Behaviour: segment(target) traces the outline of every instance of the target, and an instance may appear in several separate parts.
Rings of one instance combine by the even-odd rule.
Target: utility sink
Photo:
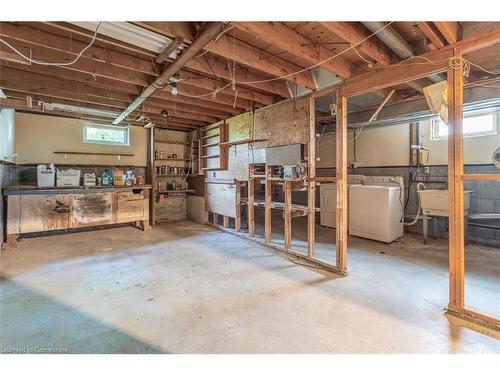
[[[429,190],[422,190],[418,191],[420,199],[420,204],[424,215],[448,217],[448,190],[427,189]],[[464,216],[468,215],[468,211],[470,206],[470,197],[473,191],[464,191]]]

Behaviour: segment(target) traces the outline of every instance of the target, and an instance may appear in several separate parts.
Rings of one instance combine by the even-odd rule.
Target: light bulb
[[[172,96],[173,95],[177,95],[178,92],[176,87],[173,87],[171,91]]]

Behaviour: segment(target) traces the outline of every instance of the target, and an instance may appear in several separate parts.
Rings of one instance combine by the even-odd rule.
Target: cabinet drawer
[[[66,195],[50,195],[46,196],[32,195],[20,196],[20,220],[19,231],[22,233],[67,229],[69,227],[70,207],[70,198]]]
[[[144,215],[144,200],[130,200],[128,201],[118,201],[117,214],[117,220],[120,220],[134,218],[142,218]]]
[[[73,194],[73,227],[91,226],[109,224],[113,222],[113,198],[112,193],[89,193],[85,194]]]

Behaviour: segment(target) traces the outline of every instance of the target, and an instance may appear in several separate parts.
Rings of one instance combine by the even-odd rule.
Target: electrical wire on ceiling
[[[223,89],[232,85],[234,87],[235,84],[260,84],[285,79],[298,74],[308,71],[325,63],[335,58],[340,56],[350,50],[354,50],[367,64],[372,63],[362,57],[356,49],[359,45],[376,35],[384,29],[391,25],[395,21],[391,21],[373,33],[342,51],[328,58],[310,66],[288,74],[263,80],[253,81],[237,81],[234,76],[231,76],[231,82],[221,88],[208,93],[194,96],[190,95],[179,94],[190,97],[204,97],[212,95],[213,96]],[[471,65],[489,74],[496,75],[500,74],[489,70],[488,70],[462,57],[452,57],[433,61],[424,56],[414,56],[395,64],[378,67],[381,69],[388,68],[395,65],[406,65],[404,66],[428,64],[436,65],[445,61],[449,61],[449,66],[454,69],[458,69],[463,68],[465,77],[469,75]],[[423,59],[427,62],[411,62],[416,59]]]
[[[339,56],[356,47],[372,37],[393,23],[395,21],[391,21],[375,32],[344,50],[330,57],[311,66],[292,73],[287,74],[282,76],[270,78],[265,80],[253,81],[237,81],[234,76],[235,72],[235,62],[233,58],[233,75],[229,77],[232,77],[231,82],[221,88],[214,90],[209,93],[198,95],[191,95],[178,92],[178,94],[188,97],[197,98],[203,97],[212,96],[227,87],[232,86],[234,87],[237,84],[260,84],[279,80],[284,79],[308,71],[325,63]],[[230,27],[217,36],[216,39],[221,37],[225,33],[233,27]],[[233,42],[233,56],[235,47]],[[231,75],[231,69],[229,69],[230,73]]]
[[[69,62],[47,62],[39,60],[34,59],[23,54],[10,44],[6,41],[0,37],[0,42],[4,44],[15,52],[20,56],[26,60],[33,64],[49,66],[68,66],[72,65],[77,62],[84,53],[92,46],[95,41],[100,27],[102,23],[102,20],[97,26],[94,32],[91,42],[87,46],[83,48],[73,60]]]
[[[359,55],[360,55],[355,48],[391,25],[395,21],[391,21],[382,27],[366,37],[342,51],[328,58],[310,66],[288,74],[263,80],[251,81],[237,81],[235,75],[235,61],[233,58],[233,70],[229,69],[231,76],[231,82],[224,86],[208,93],[197,95],[191,95],[177,91],[179,95],[194,98],[199,98],[211,96],[214,100],[216,94],[227,87],[232,86],[235,91],[235,84],[259,84],[271,82],[288,78],[303,73],[321,65],[338,57],[350,50],[354,50]],[[473,66],[483,71],[483,72],[497,76],[499,73],[490,71],[462,57],[454,57],[433,61],[424,56],[414,56],[395,64],[404,66],[429,64],[436,65],[447,60],[449,61],[449,66],[454,69],[463,69],[466,76],[470,71],[470,67]],[[31,63],[40,65],[57,66],[69,66],[77,62],[86,50],[92,46],[97,36],[99,28],[102,24],[102,20],[97,26],[94,32],[91,42],[84,48],[80,52],[71,62],[47,62],[34,59],[23,54],[6,41],[0,38],[1,42],[10,48],[20,56]],[[214,40],[218,40],[228,31],[235,27],[231,26],[222,31]],[[413,61],[416,59],[423,59],[427,62],[418,63]],[[387,68],[395,65],[394,64],[386,66],[380,66],[379,69]],[[235,47],[234,42],[233,45],[233,54]],[[158,87],[159,90],[165,87]],[[362,59],[368,63],[368,60]]]

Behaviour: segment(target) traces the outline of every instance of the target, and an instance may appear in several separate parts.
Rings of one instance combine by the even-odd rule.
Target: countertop
[[[79,194],[86,193],[111,192],[124,191],[129,191],[139,189],[151,189],[153,185],[149,185],[118,186],[93,186],[89,187],[81,186],[46,187],[41,187],[30,185],[13,185],[3,188],[3,195],[30,195],[53,194],[68,194],[75,193]]]

